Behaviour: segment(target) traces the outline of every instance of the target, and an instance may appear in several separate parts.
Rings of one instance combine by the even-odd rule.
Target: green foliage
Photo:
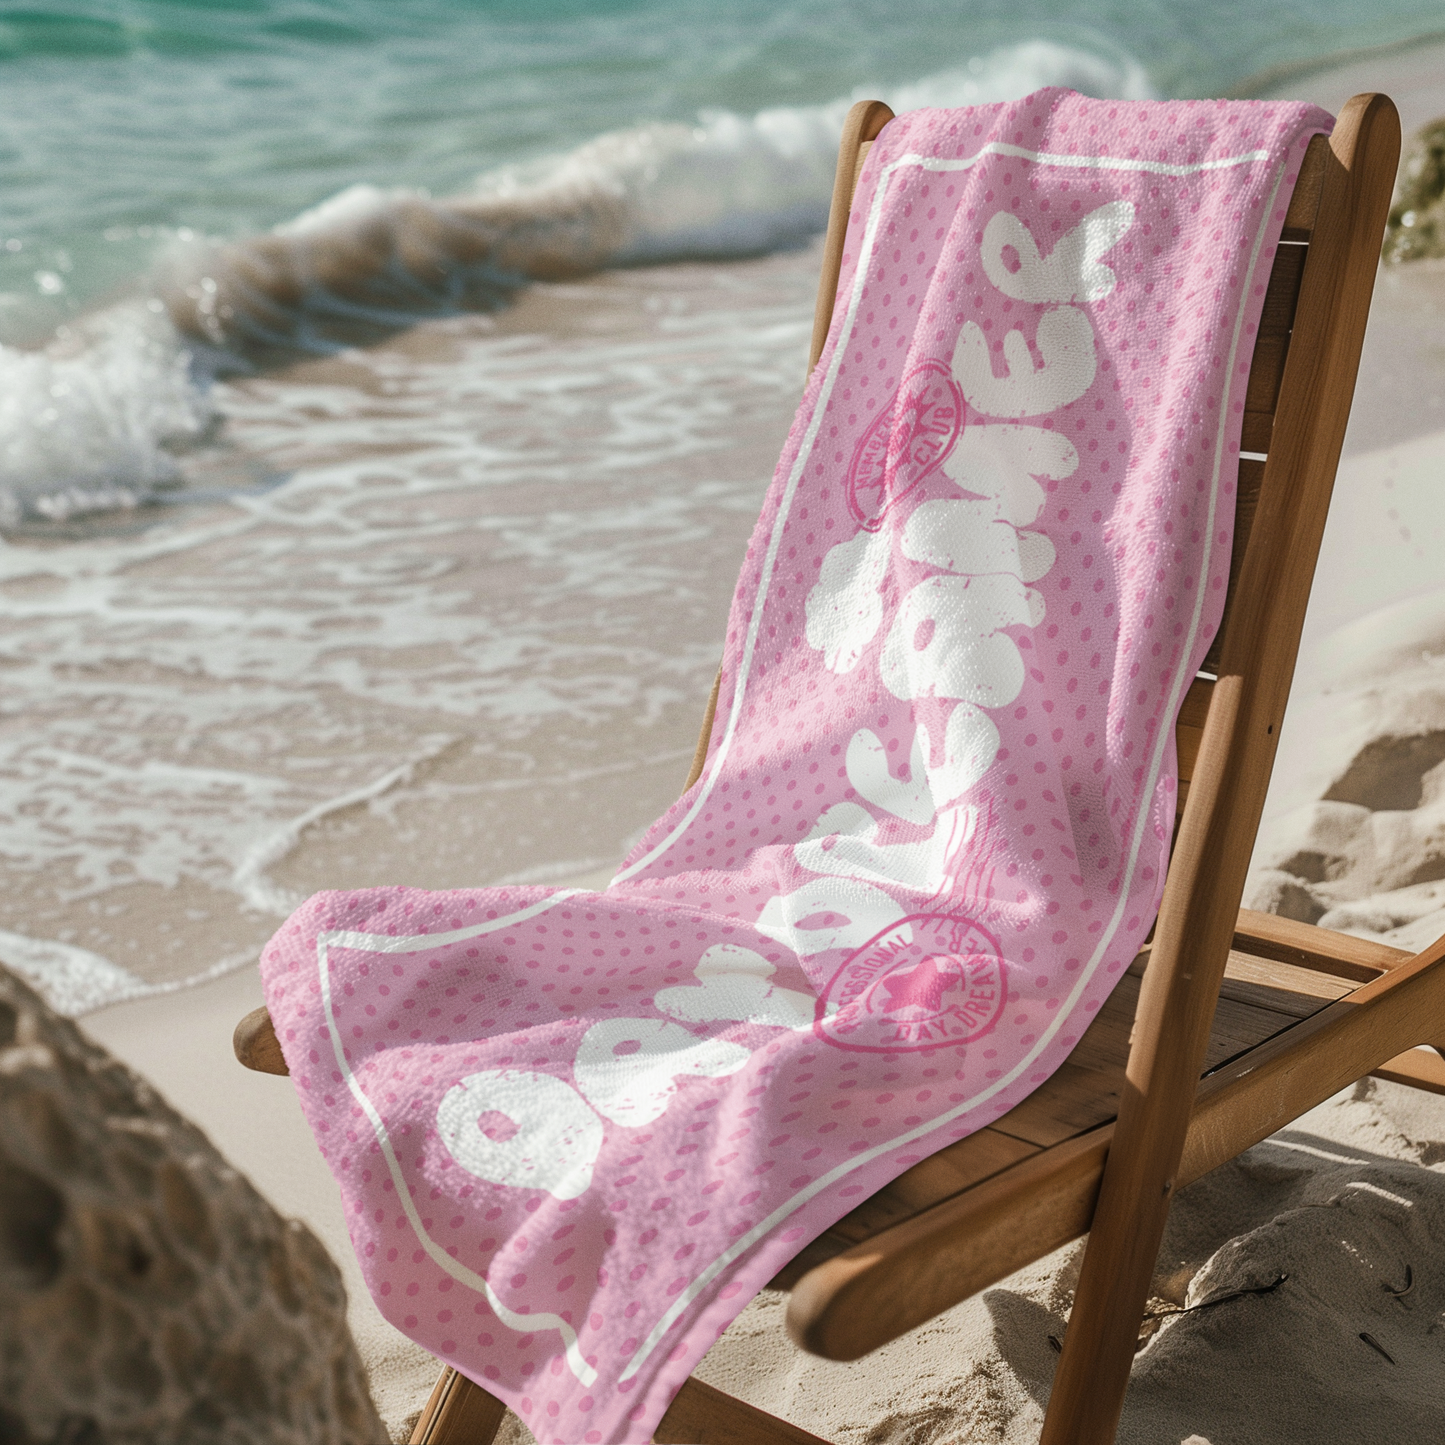
[[[1386,261],[1397,262],[1445,255],[1445,118],[1427,123],[1412,139],[1402,164],[1396,198],[1389,213],[1382,253]]]

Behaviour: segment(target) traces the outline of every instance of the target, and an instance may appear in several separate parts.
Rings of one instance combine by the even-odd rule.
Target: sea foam
[[[726,111],[705,112],[694,125],[654,123],[602,134],[569,152],[489,171],[462,194],[436,201],[422,191],[355,185],[265,235],[188,257],[163,290],[170,314],[182,330],[216,345],[249,352],[276,346],[323,350],[417,315],[490,304],[527,281],[564,279],[609,266],[755,255],[804,242],[827,224],[840,125],[856,94],[823,105],[767,108],[750,117]],[[1152,93],[1142,68],[1128,59],[1112,60],[1051,42],[1033,40],[902,86],[860,88],[890,100],[896,111],[1013,99],[1047,84],[1094,94],[1139,99]]]
[[[185,979],[149,983],[111,960],[77,945],[0,930],[0,964],[27,981],[59,1015],[74,1018],[117,1004],[177,991],[221,976],[254,961],[250,950],[231,955]]]
[[[113,308],[92,318],[88,326],[64,331],[45,351],[31,352],[0,345],[0,525],[12,526],[26,517],[62,521],[81,513],[132,507],[182,478],[175,450],[197,439],[213,415],[206,389],[195,377],[186,351],[158,301]]]

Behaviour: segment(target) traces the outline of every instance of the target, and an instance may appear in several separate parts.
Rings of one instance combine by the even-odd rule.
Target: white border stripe
[[[1195,163],[1181,164],[1104,156],[1100,157],[1034,151],[1005,142],[990,142],[975,156],[964,161],[947,163],[947,168],[959,168],[960,164],[970,165],[983,155],[996,154],[1052,166],[1105,170],[1141,171],[1175,177],[1228,168],[1268,160],[1269,151],[1260,149],[1233,156]],[[931,158],[908,156],[899,159],[919,161],[932,170]]]

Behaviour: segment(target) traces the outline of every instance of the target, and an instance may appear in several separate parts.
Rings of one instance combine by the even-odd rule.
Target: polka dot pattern
[[[280,929],[261,960],[267,997],[304,1109],[339,1184],[368,1284],[389,1320],[511,1404],[540,1442],[646,1440],[683,1379],[750,1296],[808,1240],[915,1161],[995,1120],[1057,1069],[1122,973],[1157,912],[1174,814],[1173,713],[1218,624],[1228,569],[1235,471],[1248,360],[1294,168],[1327,116],[1301,105],[1105,102],[1047,90],[1014,104],[900,116],[873,147],[854,203],[832,335],[810,383],[745,559],[729,621],[721,703],[704,778],[649,831],[605,894],[523,887],[432,893],[400,888],[317,894]],[[578,1093],[569,1109],[529,1114],[527,1081],[543,1075]],[[1100,214],[1123,231],[1091,260],[1084,221]],[[476,1120],[440,1110],[467,1079]],[[548,1148],[547,1188],[525,1182]]]

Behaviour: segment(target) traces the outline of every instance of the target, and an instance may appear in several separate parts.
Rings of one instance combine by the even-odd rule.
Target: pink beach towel
[[[1061,1065],[1145,938],[1161,897],[1176,800],[1173,720],[1221,616],[1245,384],[1266,282],[1303,146],[1332,120],[1305,105],[1102,102],[1051,89],[1014,104],[902,115],[873,146],[857,192],[829,343],[808,387],[749,548],[730,614],[718,718],[702,778],[649,832],[603,894],[527,887],[431,893],[401,888],[318,894],[277,933],[262,961],[268,1003],[306,1114],[340,1185],[366,1280],[388,1320],[515,1408],[541,1442],[644,1441],[704,1352],[754,1293],[811,1238],[910,1165],[1010,1110]]]

